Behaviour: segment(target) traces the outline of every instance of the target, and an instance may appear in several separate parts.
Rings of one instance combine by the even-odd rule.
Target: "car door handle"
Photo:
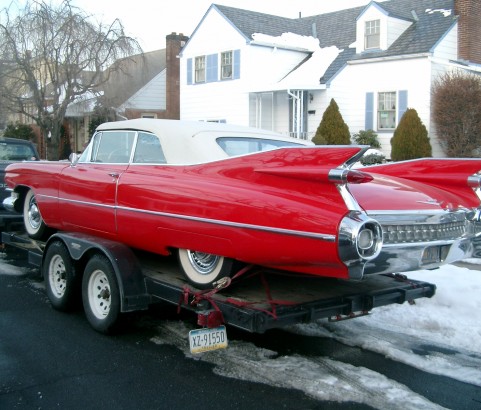
[[[116,172],[110,172],[108,175],[115,179],[119,178],[120,174]]]

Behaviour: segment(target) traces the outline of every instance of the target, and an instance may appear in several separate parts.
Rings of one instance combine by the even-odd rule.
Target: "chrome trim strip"
[[[69,199],[61,198],[49,195],[37,194],[38,199],[39,198],[44,198],[56,200],[63,202],[67,202],[79,204],[96,207],[115,209],[118,208],[114,205],[109,205],[98,203]]]
[[[214,224],[224,226],[249,229],[283,234],[297,236],[307,237],[332,242],[336,241],[336,236],[334,235],[292,230],[288,229],[263,226],[227,221],[191,216],[176,214],[154,211],[143,210],[127,207],[116,207],[117,209],[126,211],[142,213],[166,217],[193,221]]]
[[[463,211],[465,208],[460,208],[454,211],[446,209],[431,209],[409,210],[369,210],[365,213],[373,217],[376,215],[420,215],[420,214],[424,215],[428,215],[432,216],[440,214],[445,214],[449,212]]]
[[[37,195],[41,197],[58,200],[62,202],[68,202],[86,205],[96,207],[100,207],[130,212],[147,214],[165,217],[192,221],[213,224],[217,225],[261,231],[287,235],[311,238],[331,242],[336,242],[336,237],[335,235],[301,231],[279,228],[241,223],[191,216],[176,214],[164,212],[143,210],[135,208],[125,207],[121,207],[113,205],[106,205],[84,201],[65,199],[47,195]]]
[[[383,248],[405,248],[424,247],[439,246],[450,245],[457,241],[464,239],[462,238],[454,238],[456,239],[440,240],[428,242],[409,242],[387,243],[383,243]]]

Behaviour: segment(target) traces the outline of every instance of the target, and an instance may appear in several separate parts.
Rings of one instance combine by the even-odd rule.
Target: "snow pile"
[[[481,309],[481,271],[469,269],[452,265],[447,265],[438,270],[410,272],[407,277],[414,279],[422,280],[436,284],[437,290],[434,297],[430,299],[425,298],[417,300],[415,305],[391,305],[375,310],[370,317],[360,318],[360,322],[374,326],[401,332],[404,334],[416,336],[432,343],[449,346],[454,349],[464,349],[481,354],[481,323],[479,319],[479,313]]]
[[[4,253],[0,253],[0,273],[1,275],[12,276],[21,276],[26,274],[26,269],[12,265],[11,265],[7,259],[7,255]]]
[[[214,372],[219,375],[236,379],[266,384],[283,388],[297,389],[314,398],[320,400],[363,403],[373,408],[384,409],[438,409],[438,406],[401,384],[367,368],[354,366],[324,357],[304,357],[299,355],[279,356],[273,351],[257,347],[253,344],[242,341],[229,342],[228,349],[205,353],[194,356],[190,355],[188,342],[186,336],[190,329],[184,322],[166,322],[159,326],[159,335],[151,339],[154,343],[175,345],[188,357],[210,363],[215,365]]]
[[[347,345],[356,346],[382,354],[392,359],[434,374],[444,375],[465,382],[481,386],[481,325],[478,314],[481,310],[481,271],[452,265],[447,265],[437,270],[429,271],[408,272],[408,278],[422,280],[436,284],[438,290],[432,299],[425,298],[416,300],[414,305],[391,305],[375,309],[371,315],[344,322],[332,323],[321,323],[293,326],[290,330],[296,333],[318,337],[331,337]]]

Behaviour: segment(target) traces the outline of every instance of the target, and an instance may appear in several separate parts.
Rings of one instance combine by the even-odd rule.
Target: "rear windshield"
[[[36,154],[31,145],[25,144],[21,144],[8,142],[0,142],[0,161],[17,161],[32,160],[36,160]]]
[[[216,139],[218,144],[229,156],[235,156],[249,154],[263,151],[267,151],[283,147],[304,147],[304,144],[279,140],[274,140],[258,138],[240,137],[221,137]]]

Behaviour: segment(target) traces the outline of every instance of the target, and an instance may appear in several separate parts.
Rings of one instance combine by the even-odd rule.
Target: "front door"
[[[95,134],[92,144],[86,155],[82,155],[81,160],[76,164],[65,169],[62,175],[59,191],[60,208],[65,230],[74,229],[104,236],[110,236],[114,238],[117,232],[116,217],[117,188],[119,180],[129,164],[136,132],[130,131],[104,131]]]

